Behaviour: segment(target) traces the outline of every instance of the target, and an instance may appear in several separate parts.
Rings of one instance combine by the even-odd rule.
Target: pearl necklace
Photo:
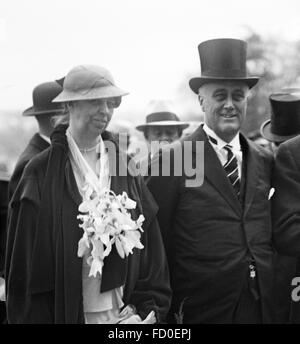
[[[79,148],[80,151],[86,154],[89,152],[90,152],[96,149],[99,144],[99,141],[96,145],[90,148]]]

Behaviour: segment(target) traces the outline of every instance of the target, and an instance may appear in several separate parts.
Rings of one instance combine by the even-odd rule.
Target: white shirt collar
[[[49,137],[40,133],[39,132],[40,137],[50,144],[51,144],[51,141]]]
[[[203,129],[206,133],[208,135],[215,139],[217,142],[217,146],[220,150],[221,149],[228,144],[233,147],[231,148],[236,151],[240,151],[241,149],[240,142],[239,131],[236,135],[232,140],[228,143],[222,140],[213,130],[208,127],[206,123],[204,123],[203,128]]]

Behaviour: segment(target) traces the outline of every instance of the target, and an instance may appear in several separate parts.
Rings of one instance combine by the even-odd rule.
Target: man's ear
[[[199,94],[198,96],[198,100],[201,108],[204,113],[205,111],[205,104],[204,97]]]

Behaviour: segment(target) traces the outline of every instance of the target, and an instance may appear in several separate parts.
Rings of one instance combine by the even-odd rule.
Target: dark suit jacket
[[[5,257],[6,235],[6,228],[7,216],[8,202],[7,198],[8,190],[8,178],[2,178],[1,173],[0,174],[0,277],[4,277],[4,263]],[[6,318],[5,302],[0,302],[0,324],[2,324]]]
[[[214,150],[211,146],[203,129],[199,127],[188,139],[193,143],[192,160],[195,165],[196,154],[195,141],[204,141],[204,181],[201,186],[188,188],[184,183],[188,178],[184,172],[182,176],[175,176],[171,168],[171,177],[151,177],[148,186],[159,206],[158,217],[168,257],[171,273],[171,281],[174,295],[172,311],[177,311],[180,303],[185,300],[183,305],[184,323],[232,323],[235,311],[243,287],[249,273],[249,263],[252,255],[256,261],[260,291],[263,321],[268,322],[273,321],[272,303],[273,261],[273,250],[271,242],[271,224],[270,203],[268,199],[273,158],[270,154],[241,135],[241,142],[243,150],[243,172],[242,183],[244,189],[242,202],[239,201]],[[172,169],[177,149],[182,151],[183,142],[175,144],[171,160]]]
[[[272,201],[272,217],[274,228],[274,240],[275,246],[279,253],[292,257],[300,258],[300,174],[300,138],[299,136],[281,144],[278,151],[275,162],[275,166],[273,180],[275,191]],[[291,305],[291,310],[290,321],[296,323],[300,323],[300,307],[299,303],[292,300],[290,295]],[[296,288],[291,286],[292,278],[300,276],[300,262],[298,258],[296,270],[294,276],[290,276],[289,282],[291,289]]]
[[[6,223],[7,219],[8,201],[7,197],[8,187],[8,180],[2,179],[1,180],[1,175],[0,178],[0,276],[3,276],[4,272],[5,245],[6,239]]]
[[[8,192],[9,194],[9,200],[11,199],[14,192],[22,175],[24,169],[27,164],[33,157],[49,147],[50,146],[48,142],[43,139],[37,132],[31,139],[27,146],[20,156],[18,160],[13,173],[10,180]]]

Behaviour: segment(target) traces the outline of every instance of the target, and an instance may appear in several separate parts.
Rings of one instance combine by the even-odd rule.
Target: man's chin
[[[222,126],[220,129],[218,136],[224,140],[224,139],[233,138],[238,133],[240,129],[240,125],[238,124],[232,124],[230,125]]]

